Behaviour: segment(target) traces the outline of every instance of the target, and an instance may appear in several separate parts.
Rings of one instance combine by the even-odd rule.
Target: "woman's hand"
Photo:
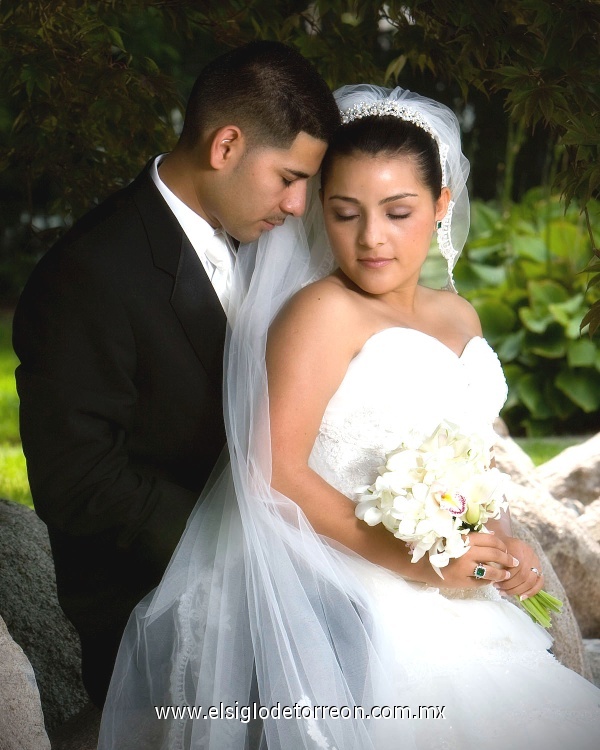
[[[496,587],[505,594],[518,597],[522,600],[533,596],[543,588],[544,582],[540,560],[534,550],[526,543],[514,537],[503,537],[503,541],[509,553],[513,555],[520,560],[520,565],[509,579],[498,583]]]
[[[492,583],[507,585],[520,567],[520,561],[508,550],[504,541],[492,534],[480,533],[472,533],[467,536],[470,544],[468,551],[460,557],[450,561],[447,567],[442,570],[447,585],[459,588],[473,588]],[[484,569],[484,575],[480,577],[474,575],[476,568]]]
[[[493,534],[481,533],[468,534],[469,548],[461,557],[450,560],[449,564],[440,570],[444,578],[443,583],[432,568],[433,576],[428,575],[426,583],[448,588],[475,588],[492,583],[507,585],[520,567],[520,561],[509,552],[503,540]],[[474,575],[475,568],[484,567],[484,574],[481,578]],[[427,558],[423,558],[428,564]]]

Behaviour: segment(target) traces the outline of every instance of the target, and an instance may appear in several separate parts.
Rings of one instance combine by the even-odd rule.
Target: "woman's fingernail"
[[[521,602],[524,601],[529,598],[527,595],[521,595],[520,594],[519,599]]]
[[[505,571],[504,580],[506,580],[510,578],[511,577],[511,573],[509,571]]]
[[[519,565],[520,563],[520,561],[516,558],[513,557],[513,564],[515,567]]]

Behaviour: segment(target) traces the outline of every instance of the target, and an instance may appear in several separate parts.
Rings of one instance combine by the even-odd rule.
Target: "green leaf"
[[[542,376],[529,373],[522,376],[518,382],[517,387],[518,392],[521,399],[528,409],[531,414],[537,419],[547,419],[553,415],[552,409],[547,402],[543,393],[543,388],[544,382]]]
[[[502,285],[506,280],[506,269],[502,266],[495,267],[485,264],[471,263],[471,268],[475,274],[484,284],[493,288]]]
[[[587,246],[585,242],[585,236],[578,226],[569,221],[563,220],[558,221],[556,220],[550,223],[547,230],[548,243],[552,255],[559,258],[563,258],[568,260],[572,268],[577,269],[582,268],[588,257],[588,253]]]
[[[407,61],[406,55],[401,55],[390,62],[385,72],[384,79],[385,81],[389,81],[391,79],[397,79],[402,70],[405,66]]]
[[[593,342],[589,339],[584,338],[580,338],[569,342],[567,348],[567,361],[570,367],[594,367],[599,352]]]
[[[517,358],[521,352],[525,336],[525,331],[521,329],[521,330],[510,333],[501,339],[496,346],[496,351],[501,362],[510,362]]]
[[[589,326],[589,332],[592,336],[600,326],[600,301],[598,301],[593,304],[584,317],[580,324],[580,329],[583,330],[587,324]]]
[[[557,377],[555,381],[556,386],[570,399],[586,413],[592,413],[600,408],[600,373],[593,370],[563,370]]]
[[[551,323],[542,334],[534,335],[530,334],[526,336],[526,346],[530,352],[545,359],[558,359],[564,357],[566,353],[567,341],[564,331],[557,323]]]
[[[120,33],[117,29],[108,27],[107,30],[110,38],[114,46],[123,51],[126,49],[122,38]]]
[[[471,235],[478,235],[494,232],[498,228],[502,228],[502,219],[500,211],[491,205],[478,201],[474,201],[471,205]]]
[[[548,310],[554,320],[559,323],[566,329],[571,323],[575,318],[578,326],[573,330],[578,331],[579,322],[584,312],[582,307],[583,299],[583,295],[578,294],[562,303],[548,304]],[[573,338],[578,337],[577,332]]]
[[[577,410],[577,406],[559,390],[556,387],[554,383],[550,379],[546,379],[544,386],[544,396],[546,403],[551,406],[554,416],[564,421],[573,415]]]
[[[518,384],[524,373],[523,367],[516,363],[509,363],[503,366],[504,373],[508,386],[508,396],[502,411],[506,411],[513,408],[521,403],[518,393]]]
[[[483,331],[487,340],[493,345],[505,334],[513,330],[517,317],[514,312],[509,306],[498,300],[490,299],[483,299],[479,298],[472,301],[480,317]]]
[[[528,287],[529,295],[533,307],[546,308],[549,304],[565,302],[569,296],[565,288],[556,282],[548,280],[543,281],[535,281],[529,282]]]
[[[553,317],[545,310],[540,311],[529,307],[523,307],[519,309],[519,316],[523,324],[528,330],[541,335],[553,321]]]
[[[147,70],[152,73],[157,74],[161,71],[155,61],[151,58],[145,55],[144,59],[146,63]]]
[[[510,241],[514,252],[519,258],[527,258],[542,263],[546,260],[548,253],[547,247],[545,243],[541,238],[533,236],[512,236]]]

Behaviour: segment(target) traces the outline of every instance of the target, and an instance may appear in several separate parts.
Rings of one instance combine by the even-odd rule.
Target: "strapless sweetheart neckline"
[[[400,332],[418,335],[430,340],[459,360],[463,358],[473,342],[480,340],[486,342],[482,336],[476,335],[467,340],[459,355],[449,346],[436,337],[421,330],[404,326],[389,326],[378,331],[370,335],[365,341],[356,356],[361,353],[370,342],[383,334],[387,334],[390,332]]]

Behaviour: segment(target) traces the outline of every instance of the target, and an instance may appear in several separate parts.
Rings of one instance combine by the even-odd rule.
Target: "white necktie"
[[[222,232],[217,232],[209,240],[206,246],[205,252],[206,256],[212,267],[211,282],[227,314],[229,306],[231,280],[233,269],[233,255],[228,246],[227,240]]]

